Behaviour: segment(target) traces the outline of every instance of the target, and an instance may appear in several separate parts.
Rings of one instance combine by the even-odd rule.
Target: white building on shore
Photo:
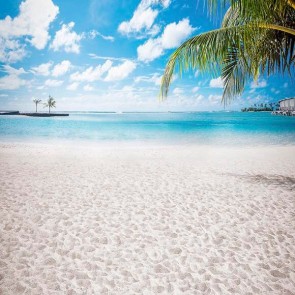
[[[285,98],[287,99],[280,100],[279,102],[280,108],[279,106],[280,111],[295,111],[295,98]]]

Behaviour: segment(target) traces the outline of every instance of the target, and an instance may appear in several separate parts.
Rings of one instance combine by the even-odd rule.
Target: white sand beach
[[[158,146],[104,146],[20,144],[0,143],[0,294],[224,294],[295,294],[295,146],[254,147]]]

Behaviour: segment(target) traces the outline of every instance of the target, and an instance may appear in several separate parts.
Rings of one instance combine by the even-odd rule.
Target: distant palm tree
[[[35,102],[36,108],[36,114],[37,112],[37,106],[40,102],[41,103],[42,100],[40,99],[33,99],[34,104]]]
[[[49,97],[46,103],[44,103],[44,107],[48,107],[49,109],[49,115],[50,113],[50,108],[53,108],[54,107],[55,109],[56,105],[55,106],[56,102],[53,97],[52,98],[49,94]]]
[[[200,34],[191,38],[182,44],[169,58],[161,83],[161,92],[162,98],[166,97],[171,83],[173,79],[173,75],[175,68],[179,69],[180,75],[184,70],[195,69],[210,73],[215,76],[221,75],[224,88],[222,99],[224,103],[228,103],[234,98],[242,93],[245,87],[247,80],[251,79],[258,80],[259,75],[283,74],[287,74],[292,77],[294,72],[295,40],[295,0],[205,0],[208,4],[211,13],[215,11],[217,7],[229,7],[224,16],[221,28]]]

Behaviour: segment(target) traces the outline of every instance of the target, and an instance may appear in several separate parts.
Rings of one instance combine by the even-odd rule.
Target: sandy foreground
[[[295,294],[295,147],[268,147],[238,148],[187,146],[96,146],[21,144],[2,144],[0,150],[0,294],[212,294]]]

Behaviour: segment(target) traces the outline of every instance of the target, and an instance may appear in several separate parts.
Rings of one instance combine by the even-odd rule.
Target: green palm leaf
[[[240,95],[243,91],[247,80],[251,78],[257,79],[260,73],[266,73],[269,75],[273,73],[287,73],[292,76],[292,69],[294,65],[295,20],[294,1],[288,0],[224,0],[220,2],[213,0],[208,0],[210,11],[216,9],[218,3],[223,7],[231,3],[231,7],[226,12],[220,29],[201,34],[188,40],[179,47],[170,57],[168,62],[162,79],[161,90],[161,97],[164,98],[167,96],[174,72],[177,68],[181,76],[183,72],[192,69],[198,69],[204,72],[208,72],[215,77],[221,74],[224,84],[223,103],[229,103],[235,96]]]

